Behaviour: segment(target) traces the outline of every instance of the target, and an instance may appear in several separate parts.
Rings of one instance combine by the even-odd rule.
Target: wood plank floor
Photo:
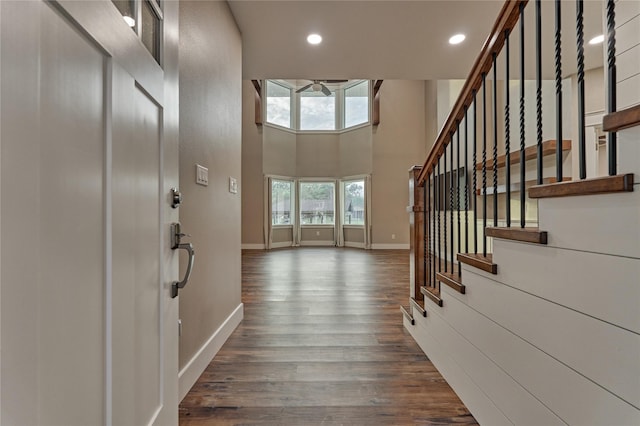
[[[266,251],[244,251],[242,257],[243,298],[245,318],[180,405],[180,425],[391,425],[478,424],[403,327],[399,305],[408,303],[409,263],[408,250],[365,250],[341,248],[297,248]]]

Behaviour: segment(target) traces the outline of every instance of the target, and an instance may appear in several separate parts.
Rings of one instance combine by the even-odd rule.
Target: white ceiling
[[[243,78],[248,79],[276,78],[281,79],[465,79],[503,4],[497,0],[451,0],[379,1],[365,0],[343,1],[309,0],[287,1],[263,1],[229,0],[230,7],[242,34],[243,42]],[[563,27],[568,33],[563,42],[570,56],[575,52],[575,1],[563,2]],[[592,33],[600,33],[602,1],[585,1],[587,20],[585,36],[588,40]],[[551,1],[543,1],[545,48],[553,49],[553,9]],[[601,47],[595,47],[597,55],[591,55],[587,47],[587,69],[601,65]],[[310,46],[305,37],[313,31],[323,35],[323,43],[318,46]],[[454,46],[448,44],[449,36],[461,32],[468,36],[462,44]],[[527,35],[527,53],[531,51],[533,37]],[[529,16],[533,14],[533,1],[526,9]],[[552,75],[550,64],[545,64],[545,73]],[[513,45],[512,60],[518,59]],[[534,25],[527,25],[528,35]],[[564,70],[572,68],[569,63]]]

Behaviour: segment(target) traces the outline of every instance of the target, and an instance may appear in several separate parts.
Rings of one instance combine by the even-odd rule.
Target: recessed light
[[[465,40],[466,36],[463,34],[456,34],[449,39],[449,43],[454,45],[457,44],[458,44]]]
[[[318,34],[310,34],[307,38],[308,43],[315,45],[320,44],[322,41],[322,37]]]
[[[593,45],[602,43],[604,40],[604,35],[598,35],[591,39],[589,42],[590,45]]]
[[[131,27],[133,27],[135,26],[136,22],[132,17],[128,16],[124,15],[126,16],[123,16],[124,21]]]

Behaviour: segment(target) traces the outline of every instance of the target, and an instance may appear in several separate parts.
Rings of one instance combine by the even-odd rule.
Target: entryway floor
[[[403,327],[399,305],[407,305],[409,292],[409,252],[405,250],[366,250],[343,248],[297,248],[266,251],[248,249],[242,253],[242,298],[244,305],[244,319],[180,405],[180,425],[416,425],[452,424],[477,425],[476,421]]]

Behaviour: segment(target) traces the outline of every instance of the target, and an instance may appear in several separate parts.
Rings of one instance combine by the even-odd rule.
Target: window
[[[321,92],[304,92],[300,94],[300,130],[336,130],[336,102],[335,91],[328,96]]]
[[[112,2],[122,15],[124,20],[140,38],[143,44],[151,54],[158,64],[161,64],[161,48],[163,13],[159,0],[112,0]]]
[[[369,82],[366,80],[345,89],[344,114],[344,127],[347,128],[369,122]]]
[[[341,131],[356,126],[369,123],[370,84],[368,80],[350,80],[343,83],[324,83],[331,93],[328,97],[321,91],[315,91],[309,88],[299,93],[298,92],[308,80],[265,80],[266,112],[266,122],[297,131]]]
[[[299,199],[300,207],[300,220],[302,225],[317,224],[327,224],[334,225],[335,184],[332,182],[300,182],[300,189]]]
[[[365,199],[364,180],[358,180],[354,181],[347,181],[343,182],[343,210],[343,225],[364,225],[364,217]]]
[[[272,218],[272,225],[290,225],[293,223],[292,210],[292,203],[293,199],[292,194],[292,181],[274,180],[272,182],[271,192]]]
[[[267,79],[266,91],[267,101],[267,122],[281,126],[291,128],[291,89]]]

